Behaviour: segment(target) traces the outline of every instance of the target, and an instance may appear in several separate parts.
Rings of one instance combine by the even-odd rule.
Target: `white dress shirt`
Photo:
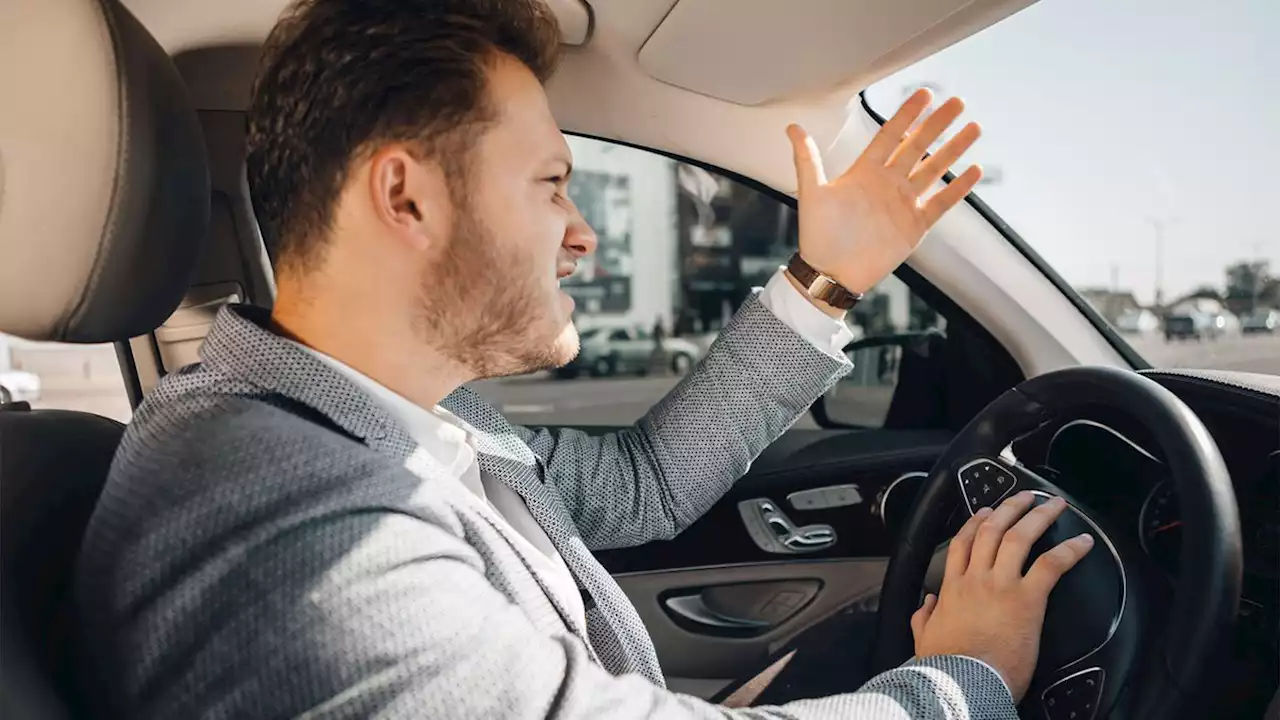
[[[370,395],[377,404],[399,421],[418,446],[475,495],[484,500],[526,541],[528,554],[545,562],[543,569],[553,581],[553,590],[585,625],[583,601],[575,580],[548,537],[532,516],[518,493],[502,482],[481,471],[477,459],[474,440],[456,417],[441,407],[427,408],[419,406],[352,368],[320,352],[302,346],[337,370]],[[778,319],[823,352],[838,358],[843,357],[843,347],[854,337],[843,321],[829,316],[817,308],[790,283],[780,269],[762,290],[760,300]]]

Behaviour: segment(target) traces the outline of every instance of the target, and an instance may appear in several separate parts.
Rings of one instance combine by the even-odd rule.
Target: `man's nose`
[[[563,243],[563,247],[573,254],[575,258],[592,254],[596,249],[598,242],[596,234],[573,203],[569,200],[569,208],[570,212]]]

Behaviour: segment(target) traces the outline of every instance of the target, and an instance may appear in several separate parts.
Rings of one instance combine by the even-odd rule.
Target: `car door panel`
[[[895,493],[895,506],[908,507],[919,483],[897,482],[906,475],[917,478],[930,469],[952,436],[944,431],[833,430],[790,430],[763,452],[751,469],[709,512],[673,540],[596,553],[633,601],[652,638],[671,687],[709,699],[733,682],[749,678],[792,639],[845,607],[856,613],[874,613],[897,527],[882,516],[886,491]],[[766,551],[750,535],[739,504],[766,498],[797,526],[830,525],[836,542],[815,552],[783,554]],[[846,497],[838,506],[811,508],[806,491],[856,487],[856,498]],[[609,428],[591,428],[592,433],[608,432]]]
[[[683,686],[706,698],[733,680],[750,676],[765,666],[767,660],[797,634],[843,607],[865,598],[873,602],[887,567],[887,558],[865,559],[812,560],[663,571],[624,573],[615,578],[631,599],[655,643],[661,665],[675,686]],[[707,589],[789,581],[817,582],[821,589],[785,621],[750,635],[696,628],[672,613],[667,604],[668,599]]]
[[[707,513],[673,540],[654,542],[639,547],[600,551],[596,556],[613,574],[736,564],[771,563],[791,559],[802,560],[883,557],[889,553],[894,533],[879,515],[880,501],[892,483],[907,474],[928,471],[945,446],[950,434],[944,431],[859,431],[793,430],[775,441],[755,462],[751,470]],[[772,500],[796,525],[829,525],[835,530],[835,543],[814,552],[783,555],[762,549],[750,536],[738,504],[760,498]],[[854,485],[861,500],[848,505],[815,509],[797,508],[790,498],[799,491]]]

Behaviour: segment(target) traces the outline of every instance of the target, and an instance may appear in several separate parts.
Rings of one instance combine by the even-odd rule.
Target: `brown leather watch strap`
[[[863,298],[863,294],[850,291],[828,276],[823,274],[811,266],[796,252],[791,258],[786,270],[794,277],[810,296],[838,309],[848,310]]]

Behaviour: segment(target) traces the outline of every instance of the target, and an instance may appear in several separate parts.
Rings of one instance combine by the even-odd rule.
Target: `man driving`
[[[1034,669],[1045,605],[1052,586],[1092,547],[1088,535],[1065,541],[1024,568],[1032,544],[1065,507],[1059,499],[1036,507],[1023,494],[973,516],[950,544],[941,593],[928,596],[913,620],[917,657],[848,693],[766,707],[731,709],[666,690],[652,642],[634,607],[591,552],[671,538],[695,521],[745,473],[751,461],[849,369],[844,311],[907,258],[933,224],[972,189],[981,171],[971,166],[938,191],[937,183],[980,134],[968,124],[931,156],[925,152],[963,110],[954,98],[930,113],[927,90],[912,96],[844,174],[828,179],[813,141],[798,127],[788,128],[799,182],[800,253],[739,309],[702,362],[633,427],[606,436],[515,426],[463,385],[473,380],[555,368],[570,361],[579,349],[571,299],[557,286],[595,246],[595,237],[565,193],[573,161],[541,86],[556,67],[559,33],[553,16],[537,0],[299,0],[284,14],[267,41],[249,112],[248,178],[279,288],[272,311],[242,305],[222,309],[195,365],[164,378],[129,425],[84,543],[75,587],[91,672],[114,715],[133,718],[329,717],[570,718],[1011,718]]]

